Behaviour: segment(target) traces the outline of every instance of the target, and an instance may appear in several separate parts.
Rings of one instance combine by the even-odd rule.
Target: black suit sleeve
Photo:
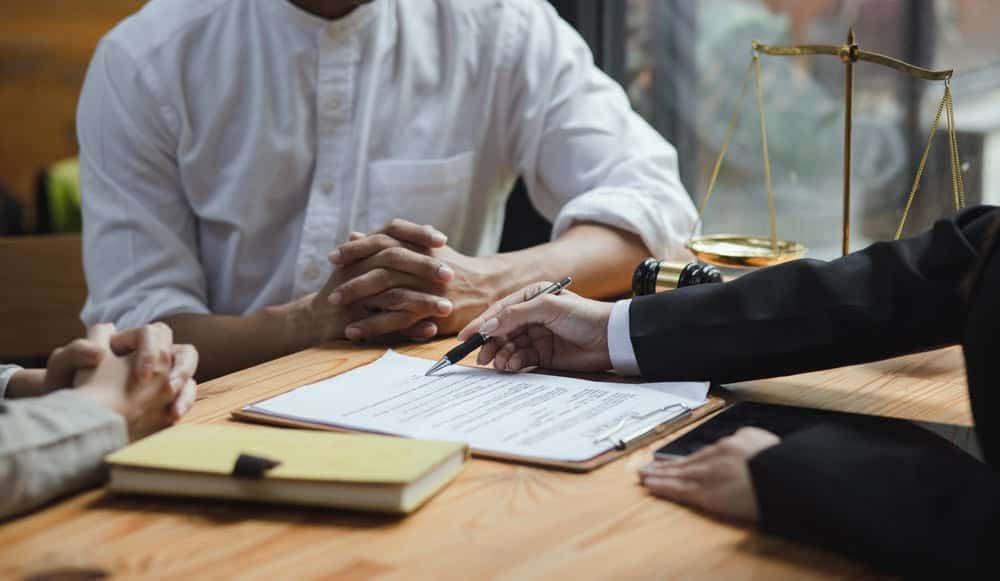
[[[978,245],[1000,214],[999,208],[980,206],[966,210],[953,219],[940,221],[929,232],[900,241],[877,243],[864,250],[830,262],[800,260],[757,271],[723,285],[701,285],[633,299],[629,316],[632,343],[642,375],[650,379],[711,380],[721,383],[784,375],[869,361],[954,344],[960,340],[964,310],[960,284],[976,266]]]
[[[759,454],[749,463],[759,509],[761,530],[832,549],[907,577],[978,578],[996,567],[994,552],[1000,533],[1000,474],[920,428],[909,426],[913,433],[884,426],[821,425],[786,437],[782,443]]]

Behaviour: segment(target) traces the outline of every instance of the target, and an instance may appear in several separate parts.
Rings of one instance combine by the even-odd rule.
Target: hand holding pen
[[[607,326],[613,304],[583,298],[567,290],[562,290],[556,294],[543,294],[539,292],[551,287],[551,283],[536,283],[510,295],[492,306],[466,326],[459,334],[459,339],[479,341],[474,337],[480,334],[487,336],[476,361],[483,365],[492,362],[495,368],[506,371],[518,371],[535,366],[556,370],[579,371],[605,371],[611,367],[607,343]]]
[[[459,362],[475,350],[486,344],[489,339],[489,334],[494,330],[486,325],[482,325],[477,332],[468,337],[459,345],[451,350],[428,370],[425,375],[429,376],[444,368]],[[558,294],[572,283],[572,277],[567,277],[561,281],[549,284],[539,283],[521,291],[525,301],[530,301],[541,295]],[[496,307],[496,304],[473,322],[477,321]],[[487,321],[491,326],[493,321]],[[468,329],[472,323],[465,328]]]

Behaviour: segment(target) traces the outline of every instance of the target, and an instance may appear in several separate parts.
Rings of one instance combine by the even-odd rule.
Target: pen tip
[[[425,377],[430,376],[451,363],[447,358],[443,358],[438,361],[425,373]]]

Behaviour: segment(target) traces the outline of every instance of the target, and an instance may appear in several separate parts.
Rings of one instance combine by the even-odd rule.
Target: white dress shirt
[[[607,339],[610,360],[614,371],[622,376],[636,376],[641,375],[631,340],[629,312],[631,300],[620,300],[615,303],[609,318],[607,333]]]
[[[179,313],[245,314],[319,290],[332,270],[325,256],[353,231],[370,231],[397,217],[438,227],[458,251],[479,256],[497,252],[508,194],[517,176],[524,176],[533,203],[554,225],[554,237],[579,221],[598,222],[639,234],[656,257],[680,257],[695,211],[678,178],[675,150],[631,110],[623,90],[595,67],[585,42],[542,0],[377,0],[334,22],[316,18],[284,0],[152,0],[102,39],[89,70],[78,109],[84,228],[84,257],[89,296],[81,317],[87,325],[110,320],[125,329]]]

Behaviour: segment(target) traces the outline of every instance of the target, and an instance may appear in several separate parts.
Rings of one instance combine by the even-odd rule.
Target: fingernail
[[[345,335],[349,340],[353,341],[357,341],[362,338],[363,334],[360,328],[356,327],[347,327],[345,330]]]
[[[342,256],[341,250],[337,249],[329,253],[328,257],[330,261],[335,264],[339,264]]]
[[[434,231],[431,235],[432,242],[439,245],[444,245],[447,241],[447,236],[439,231]]]
[[[328,302],[333,305],[338,305],[342,302],[343,298],[343,294],[339,292],[335,292],[328,296]]]
[[[438,268],[437,273],[438,277],[444,281],[448,281],[452,279],[454,275],[454,271],[447,265],[443,265]]]
[[[484,323],[481,327],[479,332],[484,335],[488,335],[494,331],[499,327],[499,322],[497,318],[491,318]]]
[[[436,303],[436,307],[439,312],[443,314],[449,313],[453,309],[453,305],[450,300],[444,299],[439,299]]]

